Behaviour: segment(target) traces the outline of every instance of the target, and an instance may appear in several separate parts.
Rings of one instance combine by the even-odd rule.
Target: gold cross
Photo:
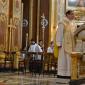
[[[8,44],[8,50],[11,51],[11,49],[12,49],[14,44],[13,43],[13,29],[16,29],[16,26],[13,25],[13,19],[10,19],[10,24],[8,26],[8,35],[9,39]]]
[[[10,28],[15,28],[16,30],[16,26],[13,25],[13,19],[10,19],[10,24],[7,26]]]

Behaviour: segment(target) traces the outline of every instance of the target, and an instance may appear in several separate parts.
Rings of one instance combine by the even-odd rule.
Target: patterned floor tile
[[[15,73],[0,73],[0,82],[3,84],[0,84],[1,85],[68,85],[69,81],[70,80],[64,79],[59,79],[53,76],[52,76],[44,75],[46,76],[40,75],[41,76],[37,75],[36,76],[29,74],[24,75],[22,74],[19,75]]]

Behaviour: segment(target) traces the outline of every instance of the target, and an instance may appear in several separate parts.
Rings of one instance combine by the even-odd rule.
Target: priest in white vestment
[[[53,53],[54,51],[54,42],[52,41],[51,40],[50,45],[47,49],[47,53]]]
[[[71,53],[74,49],[75,45],[74,32],[76,29],[77,28],[75,22],[73,21],[74,17],[74,15],[73,11],[69,10],[66,12],[66,17],[64,18],[62,22],[60,22],[57,30],[56,39],[56,43],[59,49],[58,62],[58,71],[57,75],[59,76],[63,76],[62,77],[64,76],[67,77],[71,76]]]

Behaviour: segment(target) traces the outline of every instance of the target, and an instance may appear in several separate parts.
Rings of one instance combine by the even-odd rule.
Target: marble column
[[[29,27],[29,42],[31,40],[32,36],[32,28],[33,16],[32,17],[33,13],[33,0],[30,0],[29,9],[29,22],[30,20]]]

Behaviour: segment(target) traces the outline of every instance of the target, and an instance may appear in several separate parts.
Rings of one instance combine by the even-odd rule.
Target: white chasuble
[[[70,55],[74,48],[74,32],[76,29],[76,25],[72,22],[74,21],[70,21],[66,18],[67,19],[63,19],[65,20],[59,24],[56,35],[56,43],[58,46],[62,46],[59,48],[58,63],[58,75],[65,76],[71,76],[71,65],[70,67],[71,63],[71,55]]]

